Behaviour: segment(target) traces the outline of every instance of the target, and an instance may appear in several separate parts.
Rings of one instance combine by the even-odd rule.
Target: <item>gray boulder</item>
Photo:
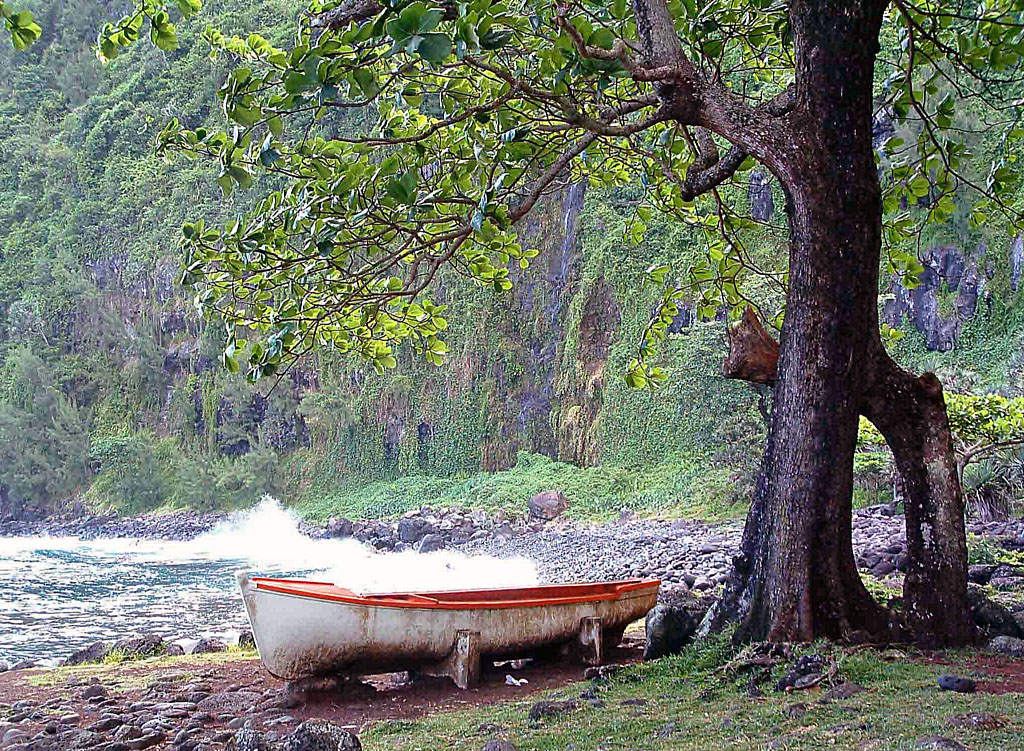
[[[352,521],[343,517],[330,517],[325,531],[327,536],[333,538],[347,538],[353,536],[355,527]]]
[[[433,531],[433,526],[427,521],[420,517],[406,517],[399,520],[397,527],[397,532],[399,540],[406,543],[413,544],[418,542]]]
[[[989,651],[995,652],[1001,654],[1017,659],[1024,659],[1024,639],[1004,635],[1000,635],[991,639],[988,646]]]
[[[217,714],[240,714],[248,712],[260,701],[263,695],[250,691],[227,691],[213,694],[199,701],[197,707],[199,711]]]
[[[482,751],[518,751],[517,746],[506,740],[496,739],[492,739],[485,744]]]
[[[426,553],[438,551],[445,547],[445,538],[441,535],[432,533],[424,536],[416,546],[416,550],[421,553]]]
[[[124,658],[130,660],[143,659],[164,654],[166,650],[166,645],[162,637],[152,634],[141,634],[136,636],[126,637],[117,640],[113,645],[112,650],[122,654]]]
[[[89,685],[84,689],[81,695],[83,699],[98,698],[105,698],[108,694],[107,689],[100,683],[96,682]]]
[[[1007,563],[999,563],[992,572],[992,578],[1011,579],[1024,577],[1024,569]]]
[[[245,629],[239,635],[237,645],[240,649],[252,650],[256,649],[256,645],[253,632],[251,630]]]
[[[299,725],[284,741],[281,747],[282,751],[359,751],[362,747],[357,735],[330,722],[323,720],[307,720]]]
[[[968,580],[973,583],[981,585],[988,584],[997,567],[995,564],[973,564],[968,567]]]
[[[263,735],[247,724],[239,729],[234,736],[228,743],[226,747],[227,751],[269,751],[270,747]]]
[[[644,659],[649,660],[678,653],[688,644],[692,642],[701,623],[711,604],[692,595],[684,586],[670,589],[663,589],[657,604],[646,616],[645,627],[647,641],[644,652]]]
[[[84,648],[73,653],[62,663],[67,666],[71,666],[102,661],[110,651],[111,647],[110,642],[97,641]]]
[[[918,738],[914,747],[921,751],[967,751],[966,747],[955,740],[946,737],[935,735],[929,735]]]
[[[558,518],[567,510],[569,503],[567,498],[561,490],[551,490],[538,493],[530,498],[528,504],[529,515],[533,518],[548,521]]]
[[[190,654],[202,654],[222,652],[228,650],[228,645],[219,638],[204,638],[200,639],[192,650]]]
[[[982,590],[976,587],[969,587],[967,595],[967,604],[975,624],[990,636],[996,636],[1003,635],[1013,637],[1023,637],[1021,630],[1013,615],[1008,609],[986,597]]]
[[[528,718],[531,723],[536,723],[543,719],[555,717],[576,710],[579,705],[578,701],[574,699],[566,700],[544,700],[536,702],[532,705],[528,713]]]

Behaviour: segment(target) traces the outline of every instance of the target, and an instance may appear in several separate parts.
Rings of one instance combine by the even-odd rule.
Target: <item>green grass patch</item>
[[[1024,567],[1024,552],[1009,550],[988,539],[972,534],[968,534],[967,539],[969,564],[1005,564]]]
[[[129,690],[146,687],[153,679],[155,671],[166,669],[179,669],[198,668],[220,665],[241,660],[258,658],[256,650],[230,647],[225,651],[194,655],[160,656],[139,660],[126,660],[123,653],[110,652],[102,662],[56,668],[31,674],[26,678],[30,684],[37,686],[60,686],[72,682],[80,683],[95,678],[109,687],[125,690]]]
[[[658,514],[666,517],[716,520],[744,516],[748,504],[736,497],[735,486],[727,470],[719,468],[700,458],[676,459],[639,470],[617,466],[579,467],[534,454],[520,453],[516,465],[507,471],[477,474],[463,478],[442,478],[430,476],[405,476],[393,480],[356,483],[340,487],[331,493],[303,499],[294,506],[297,512],[312,520],[321,521],[333,515],[360,518],[380,518],[397,515],[421,506],[456,506],[523,513],[531,495],[548,490],[562,490],[570,500],[569,516],[580,519],[599,520],[615,517],[624,506],[641,514]]]
[[[737,652],[722,638],[689,648],[681,655],[628,669],[593,691],[603,706],[595,707],[582,700],[578,709],[531,726],[526,715],[537,696],[496,706],[441,714],[414,721],[378,722],[363,735],[364,747],[396,751],[432,751],[439,748],[478,751],[490,737],[506,738],[522,751],[641,751],[647,749],[803,749],[913,749],[919,736],[937,734],[956,739],[974,751],[1009,749],[1020,743],[1019,695],[953,694],[938,690],[935,678],[949,669],[919,661],[914,653],[901,651],[847,651],[820,644],[807,649],[831,656],[843,678],[856,682],[868,690],[843,701],[821,704],[821,690],[775,694],[771,687],[784,668],[777,668],[763,685],[765,696],[753,697],[748,694],[748,673],[727,669]],[[954,714],[988,711],[1007,720],[1006,728],[987,732],[954,728],[947,721]],[[590,684],[577,684],[552,694],[548,698],[571,698],[590,688]],[[969,666],[971,653],[954,655]],[[480,728],[488,722],[499,729]]]

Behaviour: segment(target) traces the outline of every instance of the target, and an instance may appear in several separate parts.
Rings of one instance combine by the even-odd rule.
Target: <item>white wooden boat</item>
[[[261,659],[270,674],[290,680],[336,675],[364,675],[415,668],[426,674],[449,676],[463,689],[477,681],[481,660],[525,657],[549,647],[573,648],[588,664],[600,664],[606,649],[618,643],[627,625],[643,617],[656,603],[660,582],[653,579],[499,589],[420,592],[360,595],[331,583],[255,577],[240,571],[238,581]]]

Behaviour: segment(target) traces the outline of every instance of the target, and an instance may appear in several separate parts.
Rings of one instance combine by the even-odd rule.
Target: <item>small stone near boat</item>
[[[574,699],[567,700],[544,700],[534,703],[531,707],[528,713],[528,718],[532,723],[536,723],[543,719],[554,717],[573,711],[578,707],[578,701]]]
[[[320,720],[307,720],[298,726],[295,731],[286,738],[281,746],[281,751],[359,751],[362,747],[356,734],[331,722]]]
[[[988,647],[989,651],[1008,656],[1017,659],[1024,659],[1024,639],[1017,638],[1010,636],[997,636],[990,640]]]
[[[914,747],[920,751],[967,751],[966,747],[957,741],[943,736],[933,735],[919,737]]]
[[[966,678],[950,675],[943,675],[938,678],[938,685],[941,690],[959,693],[975,693],[977,690],[977,685],[973,680]]]
[[[71,666],[102,661],[110,651],[111,646],[109,642],[97,641],[88,646],[73,653],[62,663],[67,666]]]
[[[500,739],[494,739],[487,742],[483,747],[482,751],[518,751],[517,747],[509,741]]]
[[[166,645],[162,637],[152,634],[142,634],[123,638],[114,642],[111,651],[120,654],[127,660],[143,659],[164,654],[166,650]]]
[[[656,606],[645,617],[646,644],[644,652],[644,659],[649,660],[678,653],[692,641],[708,608],[701,600],[691,595],[685,586],[663,586]]]

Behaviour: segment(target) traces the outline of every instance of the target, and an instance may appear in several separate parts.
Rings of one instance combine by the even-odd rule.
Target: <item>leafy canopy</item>
[[[515,228],[545,195],[582,180],[596,186],[641,185],[645,193],[624,240],[638,244],[655,212],[689,223],[705,241],[706,254],[686,269],[653,262],[648,277],[664,291],[627,378],[638,387],[666,377],[650,360],[684,298],[695,298],[701,316],[746,307],[751,277],[785,292],[788,268],[764,266],[744,242],[758,224],[738,207],[742,176],[754,160],[709,131],[672,119],[658,95],[669,74],[644,62],[632,3],[559,0],[312,0],[295,42],[283,50],[256,33],[241,39],[207,28],[205,41],[236,65],[219,92],[226,127],[212,130],[170,122],[159,137],[158,151],[212,161],[223,193],[256,187],[265,195],[249,213],[223,229],[197,221],[184,226],[185,283],[196,286],[196,304],[229,324],[224,364],[255,379],[276,373],[290,360],[319,345],[360,354],[381,370],[395,364],[394,347],[406,341],[431,362],[443,362],[445,305],[431,296],[440,272],[461,274],[500,291],[510,288],[510,267],[527,267],[536,252],[521,245]],[[1024,1],[996,0],[950,5],[939,0],[894,0],[889,9],[875,95],[882,144],[877,157],[883,179],[887,270],[913,285],[922,269],[914,242],[924,228],[962,218],[974,227],[995,219],[1019,224],[1021,206],[1015,197],[1020,155]],[[795,79],[789,8],[770,0],[667,0],[685,58],[722,101],[745,113],[781,106]],[[201,8],[198,0],[140,0],[133,12],[100,32],[99,55],[108,61],[148,30],[152,42],[167,50],[178,44],[171,15],[188,18]],[[972,149],[992,142],[986,174],[972,174]],[[360,132],[338,126],[346,111],[362,115]]]

